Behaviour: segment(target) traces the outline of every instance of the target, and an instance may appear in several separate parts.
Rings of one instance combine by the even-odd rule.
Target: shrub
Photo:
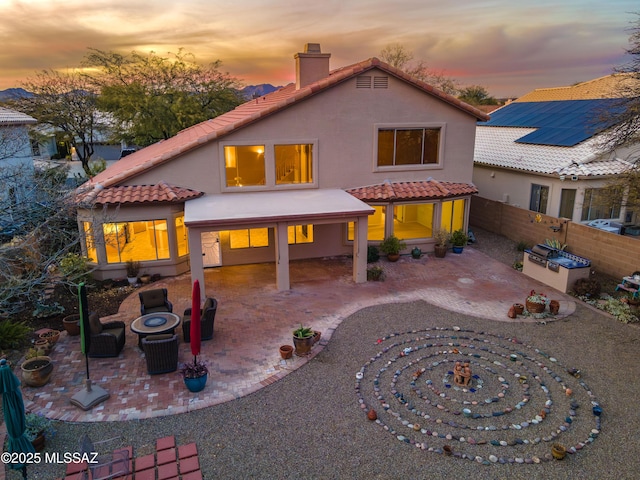
[[[451,234],[451,243],[455,246],[462,247],[468,244],[469,238],[468,236],[463,229],[460,229],[455,231]]]
[[[87,263],[88,259],[76,253],[69,252],[61,260],[59,264],[60,270],[64,277],[74,283],[88,282],[91,278],[90,273],[90,269]]]
[[[573,287],[573,291],[576,296],[585,297],[595,298],[599,296],[601,291],[601,286],[599,282],[593,279],[582,278],[575,281]]]
[[[402,240],[392,234],[384,239],[379,246],[380,251],[386,254],[399,254],[401,250],[406,249],[406,243]]]
[[[380,256],[378,247],[377,247],[373,245],[369,245],[367,249],[367,263],[373,263],[379,260]]]
[[[30,332],[30,328],[23,322],[14,322],[10,320],[0,320],[0,349],[4,350],[7,349],[17,348],[25,343]]]
[[[522,252],[530,248],[530,244],[527,242],[522,240],[518,242],[517,247],[517,251]]]

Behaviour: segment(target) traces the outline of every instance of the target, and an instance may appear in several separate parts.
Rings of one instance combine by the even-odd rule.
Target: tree
[[[413,53],[407,51],[402,44],[388,44],[380,53],[380,58],[385,62],[394,67],[399,69],[412,76],[439,89],[448,94],[452,95],[456,95],[459,89],[457,80],[447,76],[442,72],[438,72],[429,68],[424,61],[412,62],[413,58]]]
[[[473,85],[461,89],[458,98],[463,101],[471,105],[498,105],[499,103],[495,98],[490,96],[488,92],[484,87],[477,85]]]
[[[146,55],[134,52],[127,56],[95,49],[84,60],[85,66],[99,69],[99,73],[91,76],[91,82],[100,91],[99,105],[102,110],[110,112],[114,120],[114,131],[122,138],[143,147],[163,139],[168,139],[180,131],[197,123],[213,118],[234,108],[243,101],[237,89],[238,81],[227,73],[220,72],[221,61],[217,61],[204,66],[196,63],[193,55],[180,51],[176,54],[169,54],[170,58],[161,57],[152,52]]]
[[[95,92],[85,76],[76,71],[62,73],[52,70],[45,70],[26,80],[23,87],[34,94],[11,102],[19,110],[32,116],[38,120],[39,124],[48,125],[57,131],[62,132],[66,140],[75,150],[85,172],[90,173],[89,162],[94,152],[93,144],[95,135],[99,129],[97,103]]]
[[[615,73],[621,74],[617,95],[620,99],[614,107],[609,109],[595,121],[614,125],[601,135],[599,147],[605,154],[625,149],[629,152],[624,159],[632,165],[628,170],[609,181],[603,192],[603,196],[608,204],[621,205],[629,210],[639,211],[640,207],[640,158],[639,154],[640,144],[640,13],[635,13],[636,19],[632,26],[629,41],[631,47],[625,51],[631,57],[627,63],[615,69]],[[622,202],[619,201],[622,192]]]

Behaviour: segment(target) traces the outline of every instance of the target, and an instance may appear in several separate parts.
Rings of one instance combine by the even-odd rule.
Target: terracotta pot
[[[387,258],[390,262],[396,262],[399,260],[400,256],[400,254],[389,254],[388,253]]]
[[[563,446],[559,444],[553,444],[551,448],[551,452],[554,458],[558,460],[561,460],[565,458],[566,454],[566,448]]]
[[[80,333],[80,324],[79,326],[80,314],[73,314],[65,317],[62,319],[63,326],[69,336],[78,336]]]
[[[549,304],[549,307],[550,313],[555,315],[558,314],[560,306],[559,301],[557,300],[551,300]]]
[[[522,315],[524,312],[524,308],[525,308],[523,304],[516,303],[514,304],[513,305],[514,310],[516,314],[517,315]]]
[[[446,255],[447,251],[447,247],[444,245],[435,245],[434,248],[434,254],[436,258],[444,258]]]
[[[43,386],[49,382],[53,369],[53,364],[48,356],[38,356],[27,360],[21,365],[22,375],[25,384],[34,387],[39,387]]]
[[[282,358],[283,359],[290,359],[292,356],[294,348],[290,345],[283,345],[279,347],[279,351]]]
[[[315,344],[319,342],[321,338],[321,332],[319,331],[314,331],[313,339],[313,343]]]
[[[48,341],[51,345],[55,345],[55,344],[58,340],[60,335],[60,331],[56,330],[47,330],[47,331],[40,334],[38,338]]]
[[[50,344],[48,340],[41,338],[34,342],[34,347],[38,352],[38,354],[42,356],[49,355],[52,349],[52,345]]]
[[[312,346],[313,346],[313,336],[305,338],[301,338],[293,337],[293,341],[295,348],[295,354],[298,356],[305,356],[309,354]]]
[[[538,303],[533,302],[529,302],[528,299],[525,304],[526,304],[526,308],[529,313],[543,313],[547,305]]]

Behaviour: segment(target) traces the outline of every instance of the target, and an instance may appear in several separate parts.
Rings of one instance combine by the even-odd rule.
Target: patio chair
[[[88,470],[82,471],[82,479],[103,480],[125,477],[131,473],[131,457],[129,448],[118,449],[108,453],[103,453],[98,450],[104,447],[100,446],[117,439],[118,437],[100,441],[93,442],[86,433],[80,439],[79,449],[82,454],[87,454],[89,459],[93,457],[92,453],[98,453],[94,463],[88,463]]]
[[[172,312],[173,305],[168,299],[168,293],[166,288],[162,288],[160,289],[153,289],[141,292],[139,292],[139,297],[141,305],[141,315],[158,312]]]
[[[214,322],[217,309],[217,300],[210,297],[206,299],[202,309],[201,310],[201,340],[209,340],[213,338],[214,330]],[[183,337],[185,342],[190,342],[190,333],[192,308],[188,308],[184,311],[182,327],[183,331]]]
[[[89,316],[90,338],[90,343],[88,357],[118,357],[125,344],[126,337],[125,332],[125,324],[121,321],[116,321],[101,323],[97,313],[91,313]]]
[[[174,334],[162,334],[158,335],[150,335],[142,339],[142,344],[146,360],[148,373],[151,375],[172,372],[177,370],[178,366],[178,337]]]

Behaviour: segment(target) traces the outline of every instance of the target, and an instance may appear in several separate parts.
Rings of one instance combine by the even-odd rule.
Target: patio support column
[[[280,291],[290,290],[289,261],[288,228],[286,223],[282,222],[277,224],[275,230],[275,253],[276,257],[275,261],[276,265],[276,277],[277,289]]]
[[[354,231],[353,254],[353,278],[355,283],[363,283],[367,281],[367,250],[368,244],[367,240],[368,226],[368,216],[360,216],[356,219]]]
[[[188,238],[189,244],[191,277],[192,285],[196,279],[199,281],[201,292],[201,298],[205,298],[205,287],[203,263],[203,255],[201,237],[202,229],[190,228]]]

